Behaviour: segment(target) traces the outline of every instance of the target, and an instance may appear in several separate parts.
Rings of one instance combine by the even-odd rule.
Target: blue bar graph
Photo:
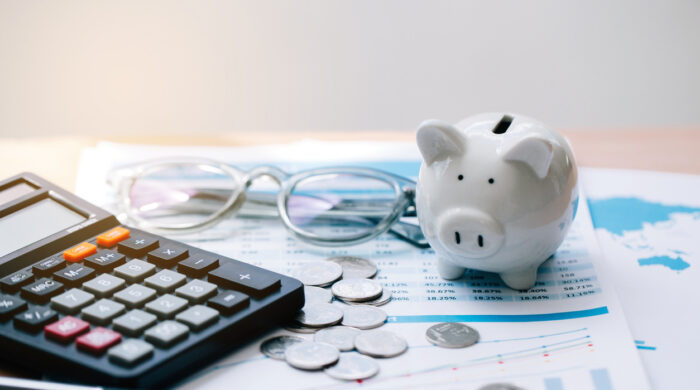
[[[596,369],[590,371],[591,376],[596,390],[612,390],[613,388],[611,380],[607,369]]]
[[[545,389],[548,390],[564,390],[563,383],[561,379],[562,378],[545,378],[544,381]]]

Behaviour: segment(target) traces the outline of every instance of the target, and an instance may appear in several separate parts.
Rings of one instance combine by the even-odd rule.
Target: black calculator
[[[209,362],[231,351],[257,333],[290,319],[304,304],[303,286],[298,280],[182,243],[120,224],[115,216],[30,173],[23,173],[0,182],[0,359],[41,373],[50,379],[97,385],[125,387],[160,387],[176,381],[202,368]]]

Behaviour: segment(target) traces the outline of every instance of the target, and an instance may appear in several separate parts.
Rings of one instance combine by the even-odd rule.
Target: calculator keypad
[[[280,278],[276,274],[239,262],[232,262],[187,246],[141,232],[119,228],[103,233],[100,241],[93,239],[37,262],[30,267],[13,273],[0,279],[3,292],[0,296],[0,323],[11,321],[18,332],[36,334],[42,331],[46,339],[66,345],[74,344],[86,356],[107,354],[109,362],[126,367],[133,367],[151,359],[157,349],[170,349],[188,339],[190,332],[196,335],[251,306],[251,298],[260,299],[280,290]]]

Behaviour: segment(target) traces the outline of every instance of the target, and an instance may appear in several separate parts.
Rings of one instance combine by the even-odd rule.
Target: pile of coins
[[[293,322],[284,326],[288,330],[299,333],[315,334],[312,341],[296,336],[279,336],[264,341],[261,346],[262,353],[273,359],[284,360],[292,367],[305,370],[322,370],[331,377],[346,380],[357,380],[369,378],[379,373],[379,365],[374,358],[387,358],[397,356],[405,352],[409,346],[404,339],[392,332],[375,329],[382,326],[387,318],[386,313],[378,307],[391,301],[391,292],[384,289],[380,282],[370,279],[377,274],[377,266],[369,260],[357,257],[341,256],[317,262],[305,263],[296,270],[292,275],[304,283],[306,303]],[[337,304],[331,304],[333,297],[337,300]]]

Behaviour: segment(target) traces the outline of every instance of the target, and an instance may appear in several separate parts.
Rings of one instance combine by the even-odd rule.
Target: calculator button
[[[122,304],[108,299],[101,299],[89,306],[81,310],[82,318],[93,323],[101,325],[107,325],[115,317],[123,313],[126,307]]]
[[[130,236],[130,232],[128,229],[121,227],[115,227],[109,231],[97,236],[97,244],[103,247],[112,247],[119,242],[129,238]]]
[[[159,243],[157,239],[141,235],[135,236],[123,241],[118,244],[118,251],[130,257],[142,257],[147,253],[159,247]]]
[[[113,295],[113,298],[131,308],[139,307],[156,297],[156,290],[140,285],[135,284],[130,286],[125,289],[118,292]]]
[[[38,276],[47,276],[65,267],[67,262],[60,256],[56,256],[44,260],[38,263],[33,266],[33,273]]]
[[[188,327],[176,321],[168,320],[169,321],[164,321],[145,331],[145,339],[159,347],[163,348],[167,348],[184,339],[187,335],[189,331]]]
[[[111,348],[108,352],[109,359],[114,363],[125,366],[131,366],[140,361],[152,355],[154,349],[152,345],[146,342],[136,339],[127,339],[118,345]]]
[[[208,272],[218,267],[219,266],[219,262],[218,258],[214,257],[198,255],[194,256],[180,262],[178,266],[178,271],[194,278],[199,278],[203,276]]]
[[[184,275],[178,273],[170,270],[163,270],[147,278],[144,281],[146,285],[155,289],[160,293],[165,293],[170,292],[177,287],[185,283],[186,279]]]
[[[87,282],[83,283],[83,289],[101,298],[106,297],[123,288],[126,284],[125,280],[108,274],[102,274],[97,277]]]
[[[218,311],[206,306],[200,305],[196,305],[176,315],[176,320],[188,325],[193,331],[198,331],[207,327],[216,322],[219,315]]]
[[[224,263],[218,268],[209,272],[209,276],[208,280],[224,288],[236,290],[258,297],[263,297],[279,289],[281,285],[279,278],[272,273],[240,262],[234,263]]]
[[[88,323],[72,316],[66,316],[58,321],[45,326],[44,333],[46,337],[61,342],[69,342],[78,335],[83,333],[89,330],[90,326]]]
[[[0,279],[0,284],[4,292],[13,293],[18,292],[21,287],[26,285],[30,283],[34,280],[34,276],[31,272],[27,271],[19,271]]]
[[[168,319],[173,317],[177,313],[183,310],[187,305],[188,301],[170,294],[166,294],[161,296],[157,299],[146,304],[145,309],[163,319]]]
[[[106,328],[98,327],[89,332],[80,336],[76,340],[76,344],[78,348],[89,353],[98,354],[104,353],[107,349],[120,342],[122,337],[121,334]]]
[[[115,275],[125,279],[132,283],[139,282],[147,276],[152,275],[155,271],[155,266],[144,261],[136,259],[137,260],[132,260],[114,269]]]
[[[97,247],[93,244],[86,242],[84,242],[76,246],[63,252],[63,257],[66,261],[71,262],[78,262],[82,260],[86,257],[95,254],[97,251]]]
[[[116,266],[124,264],[126,257],[122,254],[109,250],[101,250],[97,254],[90,256],[85,259],[85,264],[101,272],[108,272],[112,270]]]
[[[55,297],[51,298],[51,307],[61,312],[69,314],[75,314],[83,307],[93,302],[94,300],[94,295],[90,293],[74,288],[73,288]]]
[[[46,278],[42,278],[33,283],[23,287],[21,291],[21,296],[26,299],[33,302],[43,304],[47,303],[49,299],[61,293],[64,287],[62,283]]]
[[[136,337],[140,335],[144,330],[154,325],[157,321],[157,317],[154,315],[138,309],[134,309],[121,316],[114,319],[113,324],[113,328],[118,331],[129,336]]]
[[[148,260],[153,263],[162,268],[170,268],[177,264],[178,262],[187,258],[189,254],[187,249],[175,246],[164,244],[159,247],[159,248],[148,253]]]
[[[12,317],[16,313],[23,310],[27,307],[27,303],[23,300],[17,297],[9,295],[4,295],[0,294],[0,320],[4,321]]]
[[[245,294],[235,291],[226,291],[207,301],[209,306],[221,312],[222,314],[229,315],[241,310],[244,308],[249,306],[250,298]]]
[[[217,286],[202,280],[193,280],[183,286],[178,288],[175,292],[178,296],[188,299],[192,303],[201,303],[210,297],[216,294],[217,290]]]
[[[54,273],[54,279],[59,282],[60,282],[69,287],[76,287],[95,276],[95,270],[81,264],[71,264],[71,265]]]
[[[58,319],[58,315],[56,311],[42,307],[33,307],[26,311],[18,314],[14,318],[14,323],[15,327],[26,332],[33,333],[39,332],[46,325],[57,320]]]

